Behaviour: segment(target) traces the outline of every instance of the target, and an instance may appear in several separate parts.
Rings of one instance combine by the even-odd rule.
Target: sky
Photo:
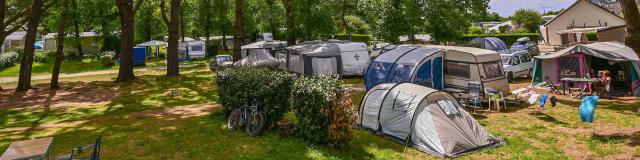
[[[540,12],[549,11],[554,11],[569,7],[572,4],[577,0],[490,0],[490,10],[499,14],[504,17],[511,16],[517,10],[521,8],[534,9]]]

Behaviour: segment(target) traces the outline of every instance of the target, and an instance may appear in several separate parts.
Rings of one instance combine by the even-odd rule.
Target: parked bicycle
[[[255,136],[259,134],[263,128],[266,122],[266,113],[261,110],[261,105],[258,104],[256,100],[251,101],[251,105],[247,104],[243,105],[241,108],[235,109],[229,114],[228,118],[227,125],[230,130],[235,130],[239,129],[244,126],[246,131],[249,136]]]

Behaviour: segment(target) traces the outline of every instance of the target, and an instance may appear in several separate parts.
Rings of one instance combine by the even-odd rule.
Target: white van
[[[344,43],[337,43],[338,47],[340,50],[343,66],[343,76],[355,76],[359,75],[359,76],[363,75],[369,64],[371,60],[369,56],[369,53],[365,43],[357,42],[348,42]]]
[[[514,78],[525,76],[529,77],[531,74],[532,69],[533,65],[533,62],[529,53],[527,50],[520,50],[522,51],[517,51],[512,53],[506,54],[500,54],[502,62],[507,79],[511,82],[513,82]]]

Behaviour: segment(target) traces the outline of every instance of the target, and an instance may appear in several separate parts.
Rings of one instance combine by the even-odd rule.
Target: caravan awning
[[[600,58],[617,61],[640,61],[640,60],[636,54],[632,49],[628,47],[623,44],[614,42],[596,42],[598,43],[586,44],[588,45],[579,44],[559,51],[547,53],[546,55],[536,56],[536,58],[541,59],[550,59],[560,57],[577,53],[582,53],[586,54]]]
[[[153,41],[150,41],[143,43],[137,45],[137,46],[144,47],[154,46],[167,45],[167,42],[159,41],[151,40]]]

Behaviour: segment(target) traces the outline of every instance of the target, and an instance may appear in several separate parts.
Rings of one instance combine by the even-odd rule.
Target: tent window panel
[[[409,82],[411,78],[414,67],[413,65],[397,65],[393,74],[391,75],[393,75],[388,82],[394,83],[405,82]]]
[[[449,62],[445,62],[445,73],[446,75],[460,77],[469,79],[470,77],[470,65],[466,63]]]
[[[445,113],[447,115],[455,115],[460,114],[460,112],[454,103],[449,100],[439,100],[437,102],[440,107]]]
[[[562,57],[557,59],[557,64],[558,80],[562,79],[563,78],[578,78],[581,76],[580,71],[580,66],[579,62],[580,62],[578,57]]]
[[[431,61],[427,61],[429,62],[424,63],[419,69],[417,73],[416,80],[416,84],[432,88],[432,78],[431,74],[432,72]]]
[[[497,78],[503,76],[503,73],[502,68],[500,64],[500,62],[492,62],[488,63],[484,63],[483,65],[486,78],[486,79],[490,79]]]
[[[397,93],[396,98],[394,101],[393,107],[392,108],[397,111],[406,112],[408,111],[411,104],[415,99],[417,96],[413,94],[409,94],[404,92],[398,91],[398,95]]]
[[[337,68],[336,66],[337,62],[336,58],[332,57],[333,58],[313,58],[312,61],[312,66],[314,74],[321,75],[326,75],[337,74]]]
[[[203,46],[192,46],[191,49],[193,51],[203,51]]]
[[[393,64],[394,63],[380,62],[372,62],[368,72],[365,76],[366,76],[366,84],[368,90],[378,84],[386,82],[387,74]]]

